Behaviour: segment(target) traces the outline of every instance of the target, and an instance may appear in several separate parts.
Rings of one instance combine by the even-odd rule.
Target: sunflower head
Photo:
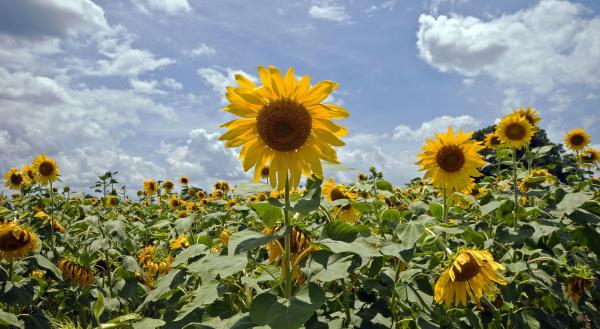
[[[366,174],[362,173],[358,173],[357,175],[357,179],[360,181],[366,181],[368,178]]]
[[[184,249],[190,246],[189,242],[186,236],[184,235],[180,235],[179,237],[175,239],[170,241],[170,247],[171,251],[174,251],[180,249]]]
[[[591,141],[590,135],[582,128],[577,128],[568,132],[565,137],[564,142],[566,146],[570,149],[574,151],[579,151],[586,147]]]
[[[180,199],[176,196],[172,196],[169,200],[169,207],[173,209],[178,208],[182,203]]]
[[[94,280],[94,276],[91,270],[87,267],[83,265],[75,259],[71,257],[66,257],[59,260],[58,266],[61,270],[63,274],[63,278],[68,281],[77,283],[79,287],[90,286]]]
[[[333,163],[339,163],[333,147],[345,145],[339,138],[347,133],[346,129],[332,122],[331,119],[342,119],[349,115],[346,110],[336,104],[321,104],[339,85],[330,81],[322,81],[310,87],[310,76],[305,76],[298,80],[295,76],[293,67],[289,69],[284,76],[276,67],[258,67],[260,79],[263,85],[259,86],[242,75],[235,75],[240,87],[227,87],[226,96],[230,103],[224,110],[242,118],[220,126],[229,130],[219,138],[225,142],[225,147],[236,147],[241,146],[240,157],[245,172],[254,166],[254,180],[258,181],[265,165],[269,165],[269,181],[273,187],[282,190],[288,178],[291,189],[298,186],[302,175],[323,177],[321,160]]]
[[[181,210],[177,212],[177,218],[184,218],[188,216],[188,212],[185,210]]]
[[[180,178],[180,182],[183,186],[187,186],[189,182],[189,178],[186,176],[181,176]]]
[[[6,187],[12,190],[19,190],[25,186],[27,178],[18,168],[12,167],[14,168],[11,168],[6,172],[4,176],[5,184]]]
[[[424,179],[429,179],[431,184],[440,189],[447,189],[449,193],[463,190],[471,181],[471,177],[477,177],[481,175],[478,169],[484,165],[483,156],[478,152],[484,147],[478,142],[470,139],[472,132],[468,133],[463,133],[461,129],[456,136],[452,128],[448,128],[447,132],[436,135],[434,139],[427,139],[427,143],[423,148],[424,152],[416,156],[421,160],[416,163],[421,166],[420,170],[425,170]]]
[[[333,178],[331,178],[323,183],[321,194],[324,195],[329,202],[333,202],[337,200],[345,199],[351,201],[356,200],[357,196],[356,192],[348,190],[345,185],[341,184],[336,185]],[[347,222],[353,223],[357,222],[361,214],[359,210],[355,208],[349,203],[342,206],[334,206],[333,213],[334,218],[340,219]]]
[[[227,246],[230,238],[230,234],[227,229],[225,229],[220,232],[219,237],[220,241],[223,246]]]
[[[585,167],[592,167],[597,164],[600,163],[600,152],[595,149],[591,147],[586,148],[586,149],[579,153],[578,158],[579,162]]]
[[[499,137],[495,132],[492,132],[485,135],[485,139],[484,142],[486,147],[490,149],[496,149],[502,146],[502,142]]]
[[[594,279],[594,275],[588,265],[578,264],[570,268],[570,274],[566,286],[566,294],[577,304],[579,304],[580,299],[585,289],[588,289],[592,287]]]
[[[318,250],[318,248],[312,244],[312,239],[308,233],[296,226],[292,226],[290,246],[292,269],[292,275],[295,281],[301,285],[304,281],[304,273],[299,269],[299,265],[305,257],[314,251]],[[284,237],[269,243],[265,245],[270,263],[274,263],[283,259],[284,251]],[[265,227],[262,232],[266,235],[271,235],[277,233],[281,228],[281,226],[276,226],[272,228]],[[284,263],[281,261],[282,272],[284,269]]]
[[[202,190],[198,190],[196,193],[197,198],[200,200],[205,199],[206,197],[206,192]]]
[[[504,144],[511,148],[520,149],[530,144],[534,132],[533,127],[527,120],[526,118],[516,113],[505,115],[497,126],[495,132],[499,137],[503,144]]]
[[[267,199],[267,195],[265,193],[261,192],[259,192],[258,196],[257,194],[258,201],[266,201]]]
[[[106,200],[106,207],[110,208],[114,208],[115,207],[119,204],[120,200],[119,197],[118,197],[114,195],[109,195]]]
[[[33,162],[33,168],[36,175],[36,179],[41,185],[45,185],[49,182],[53,182],[56,181],[58,176],[60,176],[60,172],[58,167],[56,163],[53,159],[47,157],[44,152],[40,154],[41,155],[36,156]]]
[[[474,302],[478,304],[481,297],[486,294],[495,292],[493,282],[503,285],[507,284],[503,279],[499,277],[497,270],[505,269],[502,265],[494,261],[493,257],[487,250],[477,250],[465,248],[457,253],[454,258],[436,281],[434,291],[434,298],[437,303],[443,303],[456,306],[460,305],[467,306],[467,296],[471,298]]]
[[[169,180],[165,180],[162,185],[166,192],[169,193],[171,192],[174,187],[174,185],[173,181]]]
[[[156,181],[151,179],[148,179],[144,180],[144,194],[148,196],[151,196],[157,193],[158,189],[158,185]]]
[[[27,164],[23,165],[23,166],[21,171],[26,179],[26,183],[29,184],[30,184],[36,181],[35,180],[36,175],[34,169],[29,165]]]
[[[4,222],[0,224],[0,259],[11,261],[22,257],[37,249],[38,243],[38,238],[35,233],[27,228],[20,226],[14,222]]]
[[[531,108],[531,106],[527,106],[526,108],[521,107],[517,110],[514,110],[513,113],[518,115],[526,119],[531,126],[535,133],[538,129],[538,124],[541,120],[541,117],[539,115],[537,110]]]
[[[260,177],[263,178],[268,178],[269,176],[269,167],[270,166],[266,165],[265,166],[264,165],[260,171]]]
[[[219,181],[214,184],[215,189],[220,190],[224,193],[225,193],[229,192],[230,188],[229,183],[226,181]]]

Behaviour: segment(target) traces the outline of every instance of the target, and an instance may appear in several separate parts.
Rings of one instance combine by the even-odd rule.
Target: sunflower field
[[[61,181],[60,164],[42,152],[29,164],[16,164],[4,174],[5,187],[14,193],[0,195],[0,328],[23,328],[428,328],[600,328],[600,261],[600,184],[594,176],[600,161],[600,152],[590,147],[590,136],[582,129],[572,129],[563,142],[570,151],[560,156],[560,168],[543,161],[555,145],[532,146],[531,141],[540,132],[538,112],[529,107],[517,109],[503,118],[484,138],[477,140],[473,133],[449,128],[424,141],[423,152],[414,156],[423,176],[396,187],[374,168],[357,176],[355,183],[341,184],[323,173],[348,170],[337,159],[336,148],[343,146],[347,129],[336,121],[348,117],[350,112],[338,105],[323,103],[339,84],[327,80],[311,85],[309,75],[297,77],[292,67],[284,74],[274,67],[259,67],[260,85],[236,74],[238,85],[226,88],[228,103],[224,110],[239,118],[222,125],[224,146],[238,148],[243,170],[253,170],[253,181],[234,183],[219,180],[209,189],[200,188],[186,177],[149,178],[139,184],[137,193],[125,189],[117,172],[103,173],[89,191],[72,191]]]

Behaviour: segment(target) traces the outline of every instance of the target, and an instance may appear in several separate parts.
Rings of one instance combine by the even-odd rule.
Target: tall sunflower
[[[535,133],[538,129],[538,124],[541,120],[541,118],[538,113],[537,110],[532,109],[531,106],[529,106],[525,108],[521,107],[517,110],[514,110],[513,112],[526,119],[532,127],[532,129]]]
[[[354,201],[358,194],[352,191],[348,191],[344,185],[340,184],[336,185],[333,178],[328,179],[330,180],[324,182],[322,188],[322,195],[326,196],[327,201],[332,202],[337,201],[335,200],[345,199],[349,201]],[[346,205],[334,207],[333,215],[338,218],[346,222],[355,223],[357,222],[361,214],[360,211],[355,208],[350,204],[346,204]]]
[[[6,187],[12,190],[19,190],[25,185],[26,179],[23,173],[17,168],[13,167],[14,168],[11,168],[6,172],[4,176],[5,184]]]
[[[517,113],[514,113],[504,116],[496,128],[496,133],[502,142],[511,148],[520,149],[530,144],[534,131],[533,127],[526,118]]]
[[[47,157],[44,152],[36,157],[32,163],[34,171],[35,171],[37,180],[40,185],[45,185],[49,182],[53,182],[56,181],[58,176],[60,176],[60,172],[58,167],[56,163],[53,159]]]
[[[450,126],[446,133],[437,134],[434,139],[426,139],[427,143],[423,148],[424,152],[417,155],[420,160],[416,163],[422,167],[418,170],[425,170],[424,180],[429,179],[431,184],[440,189],[447,189],[448,193],[463,190],[471,181],[471,177],[482,176],[478,169],[484,165],[483,156],[478,152],[484,148],[479,142],[470,139],[472,132],[464,133],[460,130],[455,136],[454,131]]]
[[[582,165],[582,166],[587,167],[591,167],[599,163],[600,161],[600,152],[595,149],[591,147],[586,148],[586,149],[579,153],[578,159]]]
[[[187,186],[189,182],[189,178],[186,176],[181,176],[180,178],[180,182],[183,186]]]
[[[5,222],[0,224],[0,258],[9,261],[20,258],[35,250],[38,244],[38,237],[34,232],[20,226],[14,222]]]
[[[162,185],[166,192],[169,193],[171,192],[174,187],[174,185],[173,181],[169,180],[165,180]]]
[[[319,179],[323,177],[321,160],[333,163],[339,163],[334,146],[341,146],[345,144],[338,138],[347,135],[347,129],[330,120],[347,118],[350,113],[336,104],[321,104],[338,86],[337,82],[323,81],[311,86],[308,74],[299,80],[295,77],[293,68],[289,68],[284,77],[277,68],[271,66],[267,68],[259,66],[258,71],[262,85],[258,86],[241,74],[235,76],[240,87],[227,86],[226,96],[230,104],[223,109],[242,118],[221,125],[229,130],[219,138],[225,142],[225,147],[236,147],[241,146],[240,157],[245,172],[254,166],[254,180],[258,182],[263,167],[269,164],[269,181],[272,187],[283,190],[289,174],[289,186],[293,188],[298,186],[302,175],[308,176],[314,173]]]
[[[144,181],[144,192],[147,196],[151,196],[157,193],[158,187],[157,182],[151,179],[147,179],[145,180]]]
[[[476,250],[465,248],[457,254],[435,283],[434,292],[434,298],[436,303],[456,306],[460,305],[467,306],[467,295],[477,304],[484,294],[493,293],[495,290],[493,282],[503,285],[507,283],[498,275],[497,270],[503,270],[504,266],[494,261],[493,257],[487,250]]]
[[[485,135],[485,137],[484,142],[486,147],[490,149],[494,149],[498,148],[502,146],[502,142],[499,136],[494,132],[492,132]]]
[[[579,151],[588,145],[591,141],[590,135],[582,128],[577,128],[568,132],[565,137],[564,142],[566,146],[570,149],[574,151]]]

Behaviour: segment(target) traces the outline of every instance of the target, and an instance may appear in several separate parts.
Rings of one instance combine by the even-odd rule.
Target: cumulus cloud
[[[487,20],[483,20],[478,17],[454,15],[450,17],[443,15],[437,17],[427,14],[422,14],[419,19],[419,29],[417,33],[419,54],[426,62],[443,72],[455,72],[468,77],[486,75],[503,84],[528,86],[538,93],[547,93],[562,85],[573,84],[584,84],[596,86],[600,83],[600,41],[597,34],[600,29],[600,16],[588,17],[585,8],[580,5],[560,0],[542,0],[530,8]]]
[[[405,125],[399,125],[395,127],[393,137],[395,140],[420,141],[426,138],[430,138],[434,136],[434,134],[446,131],[448,127],[452,127],[456,130],[461,129],[465,130],[477,128],[482,123],[469,115],[465,115],[454,117],[444,115],[422,123],[420,127],[415,129]]]
[[[178,15],[193,11],[192,8],[187,0],[131,0],[142,12],[148,13],[151,11],[161,11],[167,14],[172,15]]]
[[[397,2],[397,0],[388,0],[379,4],[373,5],[366,9],[365,12],[368,14],[373,14],[380,11],[393,11],[395,6]]]
[[[200,43],[198,46],[190,50],[185,52],[185,54],[191,57],[210,56],[214,55],[217,51],[215,49],[209,46],[204,43]]]
[[[345,5],[330,1],[324,1],[311,5],[309,11],[309,15],[314,18],[319,19],[331,21],[341,23],[350,21],[351,16],[347,13]]]
[[[211,87],[214,92],[222,96],[222,102],[226,104],[226,100],[224,96],[227,86],[237,85],[237,82],[235,80],[235,74],[241,74],[245,76],[252,81],[257,82],[258,78],[245,72],[241,70],[234,70],[230,68],[208,67],[204,67],[199,69],[198,69],[197,73],[204,81],[207,85]]]

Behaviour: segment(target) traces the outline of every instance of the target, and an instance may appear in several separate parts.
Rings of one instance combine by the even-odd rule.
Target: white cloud
[[[419,128],[414,129],[402,124],[395,127],[393,137],[396,140],[419,141],[433,137],[435,133],[445,132],[449,127],[453,127],[457,131],[460,129],[467,130],[476,128],[482,123],[469,115],[465,115],[454,117],[444,115],[422,123]]]
[[[349,21],[351,17],[346,11],[346,7],[343,5],[334,2],[326,1],[311,5],[309,11],[309,15],[314,18],[319,19],[332,21],[340,23]]]
[[[187,0],[131,0],[142,12],[148,13],[152,10],[165,12],[170,15],[178,15],[193,11],[192,8]]]
[[[197,72],[207,85],[211,87],[214,92],[222,96],[223,103],[227,102],[224,96],[226,91],[226,87],[229,86],[237,85],[235,78],[235,74],[241,74],[245,76],[252,81],[257,82],[258,78],[241,70],[234,70],[230,68],[208,67],[203,68],[199,68]]]
[[[200,43],[198,46],[186,52],[187,55],[192,57],[207,56],[211,56],[215,54],[216,50],[213,48],[209,46],[204,43]]]
[[[588,18],[584,8],[577,4],[559,0],[542,0],[532,7],[485,21],[471,16],[435,16],[424,14],[420,16],[417,45],[421,57],[428,63],[443,72],[455,72],[468,77],[486,75],[503,84],[531,87],[535,93],[547,93],[562,85],[573,84],[585,84],[595,86],[600,85],[600,39],[597,34],[600,29],[600,16]]]
[[[387,0],[377,5],[372,5],[364,11],[368,14],[372,14],[379,11],[393,11],[395,6],[397,2],[397,0]]]
[[[165,78],[164,80],[163,78],[162,84],[170,89],[175,90],[181,90],[183,89],[183,85],[179,82],[174,79],[170,78]]]

